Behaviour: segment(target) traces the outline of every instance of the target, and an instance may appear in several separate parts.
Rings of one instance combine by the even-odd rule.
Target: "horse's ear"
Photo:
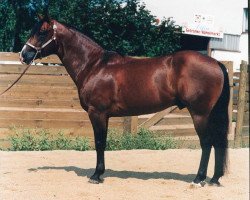
[[[32,7],[35,12],[38,19],[38,20],[42,21],[40,20],[46,20],[50,18],[48,16],[49,0],[42,0],[44,1],[40,1],[40,3],[36,2],[35,4],[32,0],[33,3],[31,3],[32,5]]]
[[[43,15],[39,13],[37,13],[37,17],[40,21],[44,19],[44,15]]]
[[[39,13],[38,15],[37,13],[37,16],[40,21],[43,20],[49,22],[51,21],[51,19],[47,13],[44,15]]]
[[[44,20],[49,23],[51,20],[50,16],[49,16],[47,12],[44,17]]]

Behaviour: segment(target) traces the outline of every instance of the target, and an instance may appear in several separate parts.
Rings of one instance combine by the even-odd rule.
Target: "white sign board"
[[[214,17],[210,15],[199,14],[195,14],[192,22],[183,24],[183,29],[182,29],[184,34],[196,35],[201,36],[212,37],[219,38],[223,38],[223,32],[220,30],[215,28],[214,25]]]

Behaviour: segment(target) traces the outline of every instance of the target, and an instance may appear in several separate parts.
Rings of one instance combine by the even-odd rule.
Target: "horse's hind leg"
[[[196,177],[193,182],[192,185],[203,186],[207,175],[208,161],[209,163],[210,154],[212,146],[211,139],[210,135],[209,135],[207,130],[208,116],[206,115],[200,115],[192,114],[192,116],[195,128],[200,140],[201,150],[202,148],[202,153],[201,157],[200,164]]]
[[[215,151],[215,165],[214,174],[212,178],[209,183],[211,185],[221,186],[220,185],[219,178],[223,176],[224,174],[224,161],[223,159],[227,156],[223,154],[225,154],[225,150],[222,148],[218,147],[214,147]]]
[[[227,161],[227,136],[228,118],[227,111],[218,112],[218,108],[214,108],[209,115],[200,115],[194,114],[190,112],[192,116],[195,128],[199,137],[202,150],[202,154],[201,158],[200,165],[197,175],[193,182],[195,184],[201,184],[206,178],[209,159],[212,145],[215,150],[215,165],[214,174],[211,180],[210,179],[210,184],[220,185],[219,178],[223,176],[226,167]]]
[[[220,186],[219,179],[219,178],[223,176],[227,166],[227,152],[228,142],[227,138],[228,124],[228,115],[227,106],[224,110],[214,109],[211,114],[209,122],[211,128],[210,128],[213,134],[213,145],[215,152],[215,163],[214,174],[211,180],[210,179],[210,184]]]

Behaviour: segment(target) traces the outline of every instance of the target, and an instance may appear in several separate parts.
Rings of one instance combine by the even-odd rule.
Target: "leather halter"
[[[56,33],[57,27],[54,23],[53,28],[54,32],[52,38],[50,39],[40,47],[37,47],[28,42],[26,42],[26,44],[24,46],[26,45],[31,47],[32,48],[36,50],[36,54],[34,58],[31,63],[33,62],[36,56],[36,55],[40,54],[41,56],[41,52],[43,48],[44,48],[52,42],[52,41],[56,40]],[[22,54],[23,49],[24,51],[24,47],[20,53],[20,57]]]

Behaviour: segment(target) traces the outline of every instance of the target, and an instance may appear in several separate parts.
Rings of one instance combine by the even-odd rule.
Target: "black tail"
[[[219,156],[220,161],[217,162],[224,166],[219,166],[217,167],[222,168],[218,170],[221,171],[222,175],[223,175],[227,168],[227,157],[228,139],[227,139],[229,123],[228,110],[229,101],[230,97],[230,90],[228,74],[226,68],[222,63],[218,62],[219,65],[223,73],[224,77],[224,82],[222,91],[220,96],[216,104],[211,112],[209,119],[209,125],[212,127],[209,127],[213,135],[212,136],[212,144],[217,151],[218,151],[220,155]]]

